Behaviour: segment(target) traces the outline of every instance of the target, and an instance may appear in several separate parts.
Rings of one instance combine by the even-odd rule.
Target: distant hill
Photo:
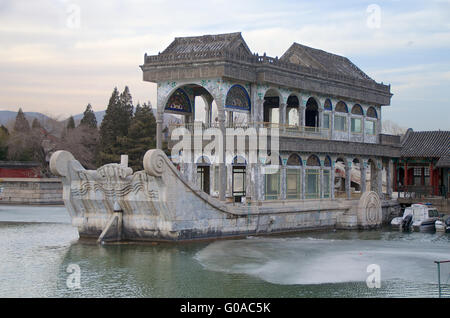
[[[0,110],[0,125],[5,125],[9,122],[13,122],[17,115],[17,111]],[[37,112],[24,112],[25,116],[31,125],[35,117],[45,126],[45,122],[51,118],[44,114]],[[167,126],[171,123],[178,123],[181,121],[176,117],[169,114],[164,114],[164,120],[163,127]],[[97,121],[99,127],[105,115],[106,110],[99,111],[95,112],[94,111]],[[83,117],[83,113],[73,116],[76,124],[80,122]],[[68,118],[64,119],[59,122],[66,122]],[[154,113],[156,117],[156,109],[152,109]]]
[[[9,121],[14,121],[17,115],[17,111],[0,110],[0,125],[6,125]],[[49,117],[41,113],[37,112],[24,112],[25,116],[30,123],[30,126],[35,117],[36,118],[41,122],[45,122]]]

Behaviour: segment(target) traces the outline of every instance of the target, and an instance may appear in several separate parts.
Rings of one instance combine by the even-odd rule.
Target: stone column
[[[331,163],[330,176],[331,180],[329,181],[331,182],[330,187],[330,195],[331,199],[334,199],[335,197],[335,163],[334,159]]]
[[[324,109],[320,108],[318,110],[318,124],[317,122],[318,131],[318,133],[319,131],[322,136],[323,130],[324,132],[323,127],[323,110]]]
[[[346,178],[345,183],[345,187],[347,199],[351,199],[351,172],[352,162],[348,160],[347,160],[345,164],[345,172]]]
[[[347,127],[348,125],[347,129],[348,135],[347,140],[350,141],[351,139],[351,113],[347,113]]]
[[[333,139],[334,131],[334,120],[335,112],[334,110],[330,112],[330,121],[331,119],[330,126],[330,139]]]
[[[230,164],[231,165],[226,165],[227,177],[226,197],[232,197],[233,195],[233,187],[232,189],[233,183],[233,173],[232,175],[233,170],[233,166]]]
[[[286,174],[286,166],[282,165],[283,166],[280,166],[281,171],[280,181],[281,183],[280,188],[280,192],[281,200],[286,200],[287,194]]]
[[[381,199],[384,197],[382,190],[382,161],[378,161],[377,163],[376,172],[376,191],[379,195]]]
[[[360,183],[361,193],[362,195],[365,191],[366,193],[366,183],[367,169],[367,165],[366,160],[364,160],[362,159],[360,163]]]
[[[156,134],[157,144],[156,142],[157,149],[162,149],[162,132],[163,118],[163,114],[159,112],[157,112],[156,121],[157,126],[156,129]]]
[[[213,100],[211,99],[207,99],[207,103],[205,103],[205,125],[206,127],[210,127],[211,125],[211,120],[212,108],[212,104]]]
[[[305,165],[302,165],[301,172],[301,199],[304,200],[305,200],[306,186],[306,172]]]
[[[282,125],[286,124],[286,103],[280,103],[279,112],[279,123]]]
[[[305,124],[305,117],[306,107],[304,106],[299,106],[299,125],[301,128],[301,130],[304,130]]]
[[[223,144],[218,146],[222,148],[222,153],[219,159],[219,200],[221,201],[225,201],[226,197],[226,180],[227,182],[226,175],[226,168],[225,164],[226,154],[226,150],[225,143],[226,145],[225,122],[225,112],[222,108],[222,111],[218,106],[219,110],[218,118],[219,124],[219,128],[221,132],[223,137]]]
[[[388,160],[386,174],[386,187],[387,191],[386,191],[389,198],[393,197],[392,196],[393,188],[392,190],[391,172],[391,164],[390,160]]]
[[[255,105],[253,121],[255,122],[262,123],[264,118],[264,100],[259,98],[258,97],[255,101]],[[255,128],[262,127],[262,124],[259,124],[255,126]]]
[[[324,198],[324,173],[323,163],[319,171],[319,186],[320,192],[319,196],[321,200],[322,199]]]

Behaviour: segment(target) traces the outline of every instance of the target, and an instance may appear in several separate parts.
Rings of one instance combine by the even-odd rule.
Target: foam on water
[[[448,251],[448,242],[438,242],[429,241],[417,242],[397,240],[392,241],[378,240],[341,240],[310,238],[252,238],[251,239],[214,242],[198,252],[195,257],[207,270],[250,275],[271,283],[287,285],[298,284],[314,284],[356,282],[364,282],[370,274],[366,271],[369,264],[376,264],[381,267],[381,281],[398,280],[417,283],[436,283],[436,266],[433,261],[450,258]]]

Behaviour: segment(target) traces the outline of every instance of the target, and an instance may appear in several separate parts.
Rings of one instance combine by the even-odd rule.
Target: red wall
[[[15,169],[7,168],[0,168],[0,178],[39,178],[40,176],[38,172],[31,168],[19,168]]]

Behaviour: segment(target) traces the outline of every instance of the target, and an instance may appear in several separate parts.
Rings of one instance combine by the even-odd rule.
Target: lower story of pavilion
[[[193,163],[176,164],[181,173],[191,182],[210,195],[219,197],[220,186],[225,187],[226,201],[233,202],[292,200],[309,200],[342,198],[349,199],[358,199],[366,191],[376,191],[382,199],[390,199],[392,195],[393,173],[393,161],[389,158],[378,157],[344,156],[332,154],[288,153],[280,152],[278,162],[269,162],[259,159],[257,163],[248,163],[245,155],[227,155],[224,179],[222,183],[220,179],[220,165],[214,163],[214,158],[209,158],[205,156],[197,156]]]

